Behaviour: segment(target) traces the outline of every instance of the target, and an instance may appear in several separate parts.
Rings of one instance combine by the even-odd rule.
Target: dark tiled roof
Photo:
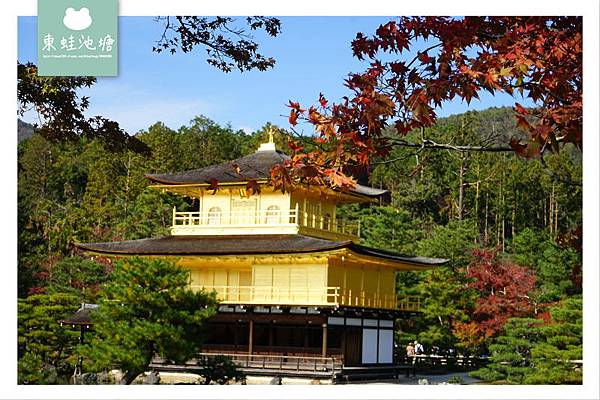
[[[123,254],[160,255],[207,255],[248,254],[266,254],[310,252],[330,250],[342,248],[348,245],[349,241],[333,241],[306,236],[289,234],[290,235],[257,235],[173,236],[114,242],[76,244],[80,249],[104,253]]]
[[[368,255],[378,257],[389,259],[393,259],[399,261],[407,263],[419,264],[436,265],[441,265],[446,263],[450,260],[445,259],[403,255],[403,254],[393,252],[359,245],[353,243],[350,248],[360,254]]]
[[[355,244],[350,241],[335,241],[317,238],[296,234],[290,235],[248,235],[226,236],[173,236],[116,242],[90,243],[76,244],[80,249],[99,253],[119,255],[230,255],[257,254],[283,254],[317,252],[347,248],[357,253],[380,258],[419,265],[440,265],[445,263],[449,260],[431,258],[407,256],[397,253],[375,249]]]
[[[358,184],[350,191],[356,193],[370,197],[375,197],[383,195],[383,194],[387,193],[387,190],[383,189],[379,189]]]
[[[145,176],[152,181],[161,184],[174,185],[197,184],[207,184],[214,178],[220,183],[235,183],[244,182],[250,179],[261,180],[267,180],[270,176],[270,171],[271,167],[291,158],[284,153],[279,151],[268,151],[258,151],[250,155],[231,161],[199,169],[185,171],[173,173],[157,174],[148,174]],[[354,188],[350,190],[351,192],[370,197],[377,197],[387,192],[387,190],[373,188],[357,184]],[[239,172],[236,170],[239,166]]]
[[[86,304],[84,303],[80,309],[76,311],[73,315],[63,320],[60,320],[59,322],[66,325],[91,325],[91,321],[90,316],[91,311],[97,308],[97,304]]]
[[[279,164],[291,158],[280,151],[259,151],[250,155],[231,161],[198,169],[180,172],[163,174],[147,174],[146,176],[151,180],[158,183],[167,184],[203,184],[208,183],[211,179],[215,179],[220,182],[244,182],[250,179],[267,179],[270,175],[270,168],[274,165]],[[239,174],[236,170],[236,165],[239,166]]]

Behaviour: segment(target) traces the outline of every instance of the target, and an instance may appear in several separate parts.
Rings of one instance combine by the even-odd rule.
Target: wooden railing
[[[334,375],[342,370],[343,362],[343,358],[333,357],[293,356],[281,355],[264,355],[233,353],[199,353],[196,358],[207,357],[213,357],[218,354],[219,355],[230,357],[234,363],[245,369],[263,369],[278,371],[310,372],[314,373],[319,372]]]
[[[349,236],[360,237],[360,221],[351,221],[334,218],[324,215],[311,214],[306,212],[300,213],[299,223],[301,227],[320,230]]]
[[[337,287],[303,287],[299,288],[270,286],[215,286],[191,285],[191,288],[196,290],[203,289],[209,291],[215,291],[219,300],[222,304],[239,304],[312,306],[310,305],[342,306],[391,309],[417,313],[420,309],[420,298],[412,296],[399,298],[393,295],[382,295],[378,293],[369,293],[362,291],[354,291]]]
[[[421,298],[414,296],[402,296],[397,298],[397,309],[403,311],[420,312],[421,302]]]
[[[422,371],[444,370],[451,371],[453,370],[476,369],[480,368],[486,365],[489,361],[489,357],[474,356],[452,355],[423,354],[412,356],[408,356],[405,354],[396,354],[395,357],[397,363],[405,365],[413,365]]]
[[[264,225],[275,226],[293,224],[297,224],[297,210],[259,210],[251,212],[244,211],[240,212],[233,211],[226,213],[214,211],[215,212],[179,212],[174,206],[173,211],[173,226],[205,226],[209,227],[226,226],[235,226],[242,227],[250,225]]]
[[[294,209],[284,210],[267,210],[222,212],[218,211],[198,212],[182,212],[173,207],[172,224],[172,234],[204,234],[213,234],[218,231],[224,234],[244,234],[244,229],[249,232],[259,233],[255,230],[278,230],[284,233],[298,233],[300,227],[309,234],[314,231],[316,233],[321,232],[353,238],[358,238],[360,234],[360,223],[330,217],[326,215],[318,215],[299,211],[298,206]]]
[[[420,307],[420,298],[416,297],[398,297],[394,295],[376,293],[371,293],[363,291],[353,291],[350,289],[342,289],[340,296],[340,304],[342,305],[359,307],[393,309],[405,311],[419,311]]]
[[[336,375],[343,371],[343,358],[337,357],[296,356],[280,355],[247,354],[243,353],[202,352],[197,354],[194,358],[182,364],[170,364],[167,360],[157,356],[153,358],[149,367],[160,371],[185,372],[196,373],[202,369],[199,362],[204,358],[209,358],[219,356],[225,356],[229,358],[247,373],[258,370],[262,370],[275,376],[288,375],[296,375],[330,377],[334,380]]]
[[[368,293],[364,291],[358,291],[350,289],[342,289],[341,294],[341,304],[348,306],[382,308],[392,309],[395,308],[396,300],[395,296],[386,294],[382,295],[378,293]]]
[[[217,296],[222,304],[265,304],[288,305],[330,305],[334,306],[339,304],[339,287],[304,287],[300,288],[269,286],[213,286],[191,285],[192,289],[203,289],[217,292]]]

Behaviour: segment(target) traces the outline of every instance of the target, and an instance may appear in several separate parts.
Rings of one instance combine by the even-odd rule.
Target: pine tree
[[[106,266],[97,262],[77,257],[67,257],[52,265],[45,280],[46,291],[50,293],[65,294],[71,294],[77,298],[77,303],[85,302],[90,303],[94,303],[97,297],[99,285],[106,280],[108,272]]]
[[[422,299],[420,313],[412,322],[400,321],[400,326],[414,337],[418,337],[428,347],[435,345],[442,348],[456,347],[457,339],[454,331],[457,323],[467,323],[470,319],[468,312],[474,305],[477,293],[466,286],[468,282],[463,269],[469,264],[471,257],[471,249],[474,245],[474,240],[477,235],[475,228],[469,220],[463,221],[453,221],[447,225],[436,227],[430,235],[417,243],[415,252],[422,256],[447,258],[451,260],[447,266],[441,267],[419,274],[409,272],[399,275],[399,294],[416,295]],[[422,278],[419,282],[413,283],[406,276]]]
[[[493,344],[489,346],[491,352],[490,363],[487,367],[479,370],[471,375],[489,381],[505,380],[508,384],[519,384],[523,383],[524,377],[532,372],[533,366],[531,360],[531,354],[532,344],[542,340],[543,336],[539,328],[543,322],[542,320],[529,318],[510,318],[504,326],[504,334],[496,338]]]
[[[108,282],[102,287],[98,310],[91,314],[96,334],[91,343],[82,347],[82,352],[89,358],[95,371],[116,366],[124,372],[122,383],[130,384],[140,373],[145,371],[155,354],[176,362],[182,362],[194,356],[203,340],[203,323],[216,312],[216,300],[214,296],[203,292],[193,292],[188,288],[189,272],[170,262],[158,259],[150,260],[135,258],[117,262]]]
[[[449,348],[456,347],[457,339],[454,330],[457,323],[463,323],[470,320],[468,310],[472,307],[476,297],[476,292],[467,288],[464,273],[456,271],[448,267],[442,267],[426,273],[425,279],[417,286],[418,294],[422,301],[420,313],[416,318],[419,339],[427,346],[435,345],[441,348]]]
[[[574,362],[583,358],[582,348],[583,342],[582,336],[583,308],[581,296],[564,299],[558,307],[552,308],[550,312],[552,319],[550,324],[540,328],[542,334],[547,340],[534,344],[531,350],[531,362],[534,368],[522,382],[526,384],[582,384],[582,371]]]
[[[59,321],[73,314],[79,307],[79,297],[66,293],[58,293],[54,294],[37,294],[18,301],[18,383],[27,384],[36,383],[41,384],[66,383],[66,377],[71,375],[74,365],[73,347],[77,342],[78,332],[65,327],[60,326]]]
[[[508,383],[515,384],[582,384],[582,372],[574,361],[582,360],[582,302],[581,297],[574,297],[565,300],[558,306],[551,309],[551,321],[546,325],[542,319],[518,318],[512,318],[508,320],[503,329],[504,333],[495,339],[493,344],[489,346],[492,353],[488,366],[473,373],[473,376],[490,381],[504,380]]]

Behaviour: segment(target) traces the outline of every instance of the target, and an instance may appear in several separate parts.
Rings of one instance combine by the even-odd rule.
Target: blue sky
[[[119,17],[119,77],[98,78],[97,84],[80,94],[90,96],[89,115],[101,115],[116,120],[130,135],[160,120],[175,130],[197,115],[204,115],[223,125],[229,123],[235,129],[243,129],[250,132],[258,129],[268,122],[288,128],[287,115],[289,110],[285,105],[291,99],[306,105],[315,104],[320,91],[332,102],[349,93],[342,83],[348,73],[363,71],[365,64],[352,57],[350,43],[358,31],[371,35],[381,23],[390,19],[383,17],[282,17],[282,34],[274,38],[259,33],[255,36],[260,45],[262,54],[274,57],[277,61],[275,68],[267,71],[233,72],[226,74],[208,65],[205,60],[204,50],[199,48],[192,53],[171,55],[166,53],[156,54],[151,51],[153,43],[161,36],[161,25],[151,17]],[[18,24],[18,61],[37,61],[36,17],[19,17]],[[473,101],[468,105],[459,100],[446,103],[438,113],[442,116],[459,113],[471,109],[482,109],[493,106],[513,106],[516,100],[507,95],[492,96],[481,92],[481,101]],[[27,114],[25,120],[31,122],[37,121],[37,115]]]

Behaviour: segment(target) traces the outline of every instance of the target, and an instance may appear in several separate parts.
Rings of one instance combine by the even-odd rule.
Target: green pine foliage
[[[423,300],[421,307],[421,312],[416,318],[416,335],[422,343],[430,348],[434,345],[445,349],[457,347],[457,341],[453,330],[455,322],[469,322],[468,310],[472,308],[476,298],[476,294],[473,290],[466,287],[466,280],[463,273],[455,271],[449,267],[442,267],[426,273],[425,279],[417,285],[418,294]]]
[[[423,256],[445,258],[452,260],[448,265],[419,274],[408,272],[399,274],[399,295],[414,295],[422,298],[421,313],[408,321],[401,320],[398,324],[409,337],[418,337],[423,344],[429,347],[434,345],[445,349],[455,347],[457,341],[453,331],[454,323],[469,321],[468,311],[473,305],[476,295],[473,290],[467,289],[467,280],[461,268],[467,267],[471,260],[471,250],[475,245],[477,234],[474,224],[468,221],[453,221],[445,226],[436,226],[429,235],[416,243],[416,254]],[[415,282],[416,277],[421,278]]]
[[[544,323],[543,319],[519,318],[510,318],[504,327],[504,334],[495,339],[495,343],[490,346],[491,355],[489,366],[472,373],[473,376],[487,381],[501,381],[511,384],[582,384],[582,371],[577,362],[582,360],[582,304],[581,297],[574,297],[565,300],[558,306],[551,309],[551,319],[549,323]]]
[[[356,204],[339,207],[337,217],[341,219],[360,220],[361,224],[361,244],[372,247],[394,251],[406,254],[415,254],[415,244],[422,236],[422,232],[419,225],[420,221],[416,220],[405,210],[397,208],[384,206],[363,206]]]
[[[475,225],[469,220],[463,220],[461,221],[452,221],[444,226],[436,226],[429,235],[417,243],[416,249],[416,253],[423,256],[450,259],[448,266],[453,269],[463,268],[469,265],[472,259],[472,250],[477,247],[478,233]]]
[[[66,257],[52,266],[48,272],[46,290],[49,293],[64,294],[70,294],[78,298],[78,303],[95,303],[98,293],[99,285],[106,280],[108,272],[105,265],[86,259],[79,257]]]
[[[526,228],[513,237],[509,245],[509,250],[512,260],[516,262],[519,265],[526,266],[536,270],[539,262],[542,258],[546,243],[551,239],[548,231]]]
[[[520,265],[528,266],[536,272],[538,280],[537,300],[542,303],[558,301],[567,296],[580,293],[580,289],[574,284],[573,277],[574,270],[582,264],[581,255],[575,249],[567,247],[561,247],[544,231],[539,232],[531,229],[525,229],[514,237],[510,245],[510,258]]]
[[[474,376],[484,380],[503,380],[510,384],[519,384],[523,383],[524,377],[532,372],[533,366],[531,360],[531,351],[533,343],[541,341],[543,337],[539,328],[543,322],[542,320],[529,318],[510,318],[504,326],[504,334],[496,338],[495,342],[489,346],[491,354],[489,365],[473,374]]]
[[[526,384],[582,384],[582,369],[575,361],[583,361],[583,344],[582,332],[583,316],[583,307],[581,295],[565,299],[558,307],[551,308],[552,323],[539,328],[546,340],[535,344],[531,350],[531,361],[534,369],[522,382]]]
[[[102,286],[98,308],[92,315],[95,334],[90,344],[83,346],[82,350],[91,364],[91,368],[97,371],[116,367],[124,372],[123,382],[129,384],[141,373],[146,370],[155,354],[172,361],[182,362],[194,357],[204,337],[203,323],[216,312],[217,301],[215,295],[189,289],[189,272],[168,261],[157,259],[150,260],[134,258],[116,263],[114,271],[110,274],[110,280]]]
[[[53,294],[37,294],[18,301],[18,384],[47,384],[66,383],[68,378],[72,373],[75,360],[73,350],[80,332],[68,326],[60,326],[59,320],[69,317],[79,308],[78,297],[70,293],[57,293]]]
[[[230,357],[221,355],[217,355],[209,357],[203,356],[196,362],[201,368],[199,373],[204,379],[204,384],[208,385],[214,382],[220,385],[225,385],[232,381],[239,382],[245,380],[245,375],[233,361]]]
[[[568,295],[576,294],[578,290],[575,286],[572,277],[573,272],[576,267],[581,264],[581,258],[579,254],[572,249],[562,249],[552,242],[548,242],[543,252],[543,256],[538,265],[539,270],[537,274],[540,281],[539,287],[540,289],[539,300],[542,302],[550,302],[557,301]]]

